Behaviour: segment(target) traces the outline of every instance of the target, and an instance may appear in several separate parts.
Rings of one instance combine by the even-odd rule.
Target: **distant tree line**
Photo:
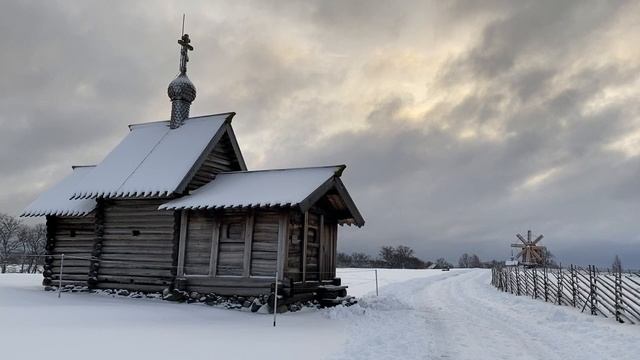
[[[337,267],[378,268],[392,268],[417,269],[434,268],[438,269],[447,268],[452,268],[455,266],[443,258],[439,258],[434,261],[424,260],[417,257],[413,249],[407,246],[402,245],[398,246],[382,246],[378,252],[378,256],[374,258],[362,252],[356,252],[349,254],[342,252],[337,253]],[[458,267],[467,268],[488,268],[500,265],[500,262],[493,260],[483,263],[477,255],[464,253],[460,258],[458,263]]]
[[[24,224],[19,220],[12,216],[0,213],[0,273],[5,273],[9,270],[27,273],[36,273],[43,263],[43,259],[40,255],[45,255],[46,233],[46,227],[44,224],[30,225]],[[16,266],[10,270],[9,266]]]

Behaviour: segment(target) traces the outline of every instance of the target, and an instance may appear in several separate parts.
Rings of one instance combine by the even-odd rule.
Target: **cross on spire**
[[[181,46],[180,72],[182,74],[186,74],[187,70],[187,62],[189,61],[188,52],[189,51],[193,51],[194,48],[190,44],[191,41],[188,34],[184,34],[180,40],[178,40],[178,42]]]

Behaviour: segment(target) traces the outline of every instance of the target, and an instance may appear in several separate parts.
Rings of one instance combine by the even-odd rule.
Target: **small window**
[[[316,243],[317,241],[318,240],[316,235],[317,235],[316,229],[312,228],[309,228],[308,231],[308,242],[311,243]]]
[[[299,243],[302,239],[302,227],[298,225],[294,225],[290,233],[290,242],[291,244],[295,244]]]
[[[140,235],[140,231],[138,230],[132,230],[132,236],[138,236]]]
[[[76,237],[76,230],[70,230],[69,236],[72,237]]]
[[[242,233],[244,228],[244,224],[238,223],[230,223],[227,228],[227,235],[226,233],[228,239],[242,239]]]

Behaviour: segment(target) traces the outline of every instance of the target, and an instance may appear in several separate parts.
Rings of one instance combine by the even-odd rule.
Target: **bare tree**
[[[479,258],[476,254],[472,254],[469,259],[469,267],[472,268],[478,268],[482,267],[482,264]]]
[[[469,258],[470,258],[469,254],[465,253],[459,258],[458,265],[461,268],[468,268],[470,267],[469,263],[470,264]]]
[[[11,257],[19,247],[21,245],[17,240],[17,234],[21,225],[20,221],[13,217],[5,214],[0,214],[0,273],[6,273],[8,264]]]
[[[612,264],[612,271],[615,272],[622,272],[622,264],[620,259],[618,255],[615,255],[615,257]]]
[[[341,252],[337,252],[337,266],[340,267],[349,267],[353,266],[353,260],[352,256],[346,253]]]
[[[440,258],[436,260],[436,268],[441,269],[448,268],[446,269],[453,267],[447,260],[443,258]]]
[[[43,264],[43,260],[42,255],[45,255],[46,235],[46,226],[43,224],[38,224],[34,226],[26,226],[21,229],[18,238],[21,239],[22,244],[26,258],[26,262],[28,265],[26,272],[33,273],[37,272],[38,266]]]
[[[389,266],[393,267],[394,266],[396,261],[395,257],[396,253],[395,250],[393,246],[382,246],[379,252],[379,255],[382,260]]]
[[[384,246],[380,249],[379,254],[381,260],[384,266],[392,268],[425,268],[425,262],[414,256],[414,250],[407,246],[401,245],[396,247],[390,246]]]
[[[369,265],[371,261],[371,258],[367,255],[363,253],[357,252],[355,252],[351,254],[352,261],[354,267],[365,267]]]

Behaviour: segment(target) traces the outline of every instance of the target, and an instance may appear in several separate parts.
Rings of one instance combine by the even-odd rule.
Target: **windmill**
[[[516,236],[522,243],[511,244],[511,248],[517,248],[521,249],[515,258],[519,258],[521,263],[526,266],[539,266],[544,264],[545,260],[546,247],[537,245],[543,238],[545,236],[540,235],[534,240],[532,240],[532,234],[531,230],[528,230],[526,239],[520,234],[516,234]]]

